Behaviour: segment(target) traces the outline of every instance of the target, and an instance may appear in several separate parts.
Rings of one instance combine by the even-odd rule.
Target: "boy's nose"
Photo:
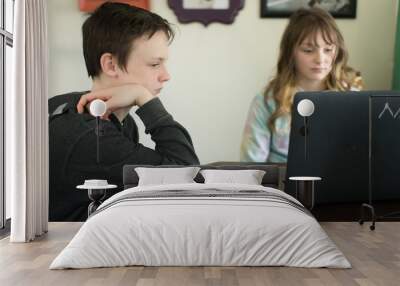
[[[170,75],[168,71],[166,70],[168,69],[164,69],[164,70],[161,75],[160,77],[160,81],[163,82],[169,81],[170,79]]]

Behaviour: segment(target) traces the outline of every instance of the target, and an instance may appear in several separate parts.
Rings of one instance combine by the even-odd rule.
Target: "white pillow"
[[[177,184],[191,183],[195,183],[193,179],[195,178],[197,174],[200,169],[199,167],[194,167],[160,168],[154,168],[138,167],[134,169],[138,175],[139,179],[138,186],[154,185]]]
[[[215,170],[209,169],[200,171],[205,180],[205,183],[229,183],[242,184],[257,185],[261,185],[262,179],[266,172],[261,170]]]

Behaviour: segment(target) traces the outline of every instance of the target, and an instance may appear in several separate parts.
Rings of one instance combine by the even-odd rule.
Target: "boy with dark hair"
[[[89,200],[85,192],[76,190],[76,186],[83,183],[85,179],[106,179],[112,184],[122,185],[122,167],[126,164],[147,164],[151,165],[170,164],[184,165],[199,164],[189,133],[166,111],[158,97],[164,83],[170,78],[165,65],[168,55],[168,46],[174,35],[169,23],[158,15],[145,10],[124,4],[107,2],[98,8],[85,22],[82,27],[84,56],[88,74],[93,80],[91,92],[78,92],[61,95],[49,99],[50,183],[50,200],[49,217],[51,221],[81,221],[86,219]],[[101,122],[100,139],[100,163],[97,163],[96,144],[96,119],[88,112],[90,103],[95,99],[101,99],[106,102],[107,110]],[[129,115],[129,110],[134,106],[138,106],[136,113],[140,117],[156,145],[154,151],[138,143],[138,131],[134,119]]]

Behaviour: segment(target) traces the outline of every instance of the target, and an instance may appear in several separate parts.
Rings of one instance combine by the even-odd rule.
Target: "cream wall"
[[[198,155],[202,164],[214,161],[237,161],[239,157],[239,149],[242,131],[250,102],[254,95],[262,89],[274,72],[280,38],[288,19],[259,19],[259,0],[247,0],[243,9],[237,16],[232,26],[214,23],[206,27],[198,23],[179,24],[173,12],[163,0],[152,0],[152,10],[176,25],[178,34],[170,49],[169,69],[172,78],[162,92],[161,98],[168,111],[190,131]],[[358,0],[357,20],[337,20],[338,24],[344,35],[350,54],[350,64],[362,71],[367,89],[391,89],[396,17],[398,0]],[[86,73],[81,48],[81,39],[80,28],[85,17],[77,8],[77,1],[69,0],[48,0],[48,12],[50,63],[49,94],[53,96],[65,92],[90,89],[90,82]],[[143,136],[142,142],[146,145],[154,146],[149,139]]]

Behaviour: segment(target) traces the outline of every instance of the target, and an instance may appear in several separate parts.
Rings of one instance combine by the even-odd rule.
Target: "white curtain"
[[[48,97],[48,74],[47,21],[46,0],[16,0],[15,4],[14,27],[14,65],[12,91],[11,96],[6,98],[6,180],[6,187],[11,189],[11,231],[10,242],[26,242],[30,241],[46,232],[48,228],[48,111],[47,103]]]

